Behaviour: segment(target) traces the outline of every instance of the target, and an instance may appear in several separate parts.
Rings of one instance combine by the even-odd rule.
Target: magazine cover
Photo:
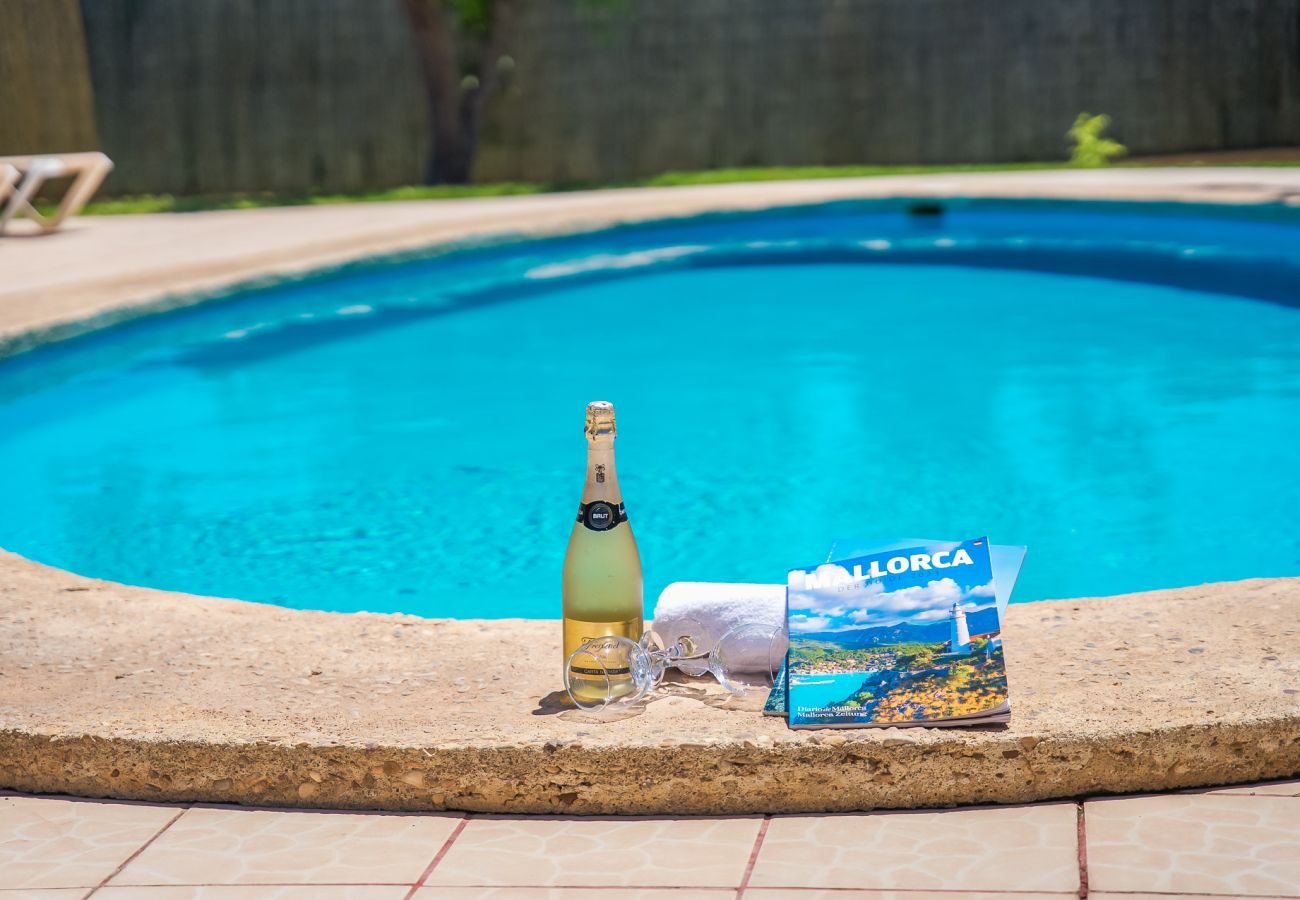
[[[833,542],[827,561],[833,561],[836,557],[849,558],[879,554],[889,551],[922,546],[926,552],[933,553],[942,550],[954,550],[962,542],[919,538],[889,540],[856,538],[840,538]],[[990,542],[988,547],[999,616],[1004,616],[1027,554],[1027,547],[1020,545],[1006,545]]]
[[[850,727],[967,724],[1008,720],[1009,710],[998,606],[987,539],[978,538],[934,550],[926,546],[896,549],[789,571],[787,597],[790,646],[787,664],[787,695],[790,727]]]
[[[989,543],[989,553],[999,619],[1005,612],[1014,589],[1028,549],[1023,546]],[[888,540],[880,539],[848,538],[835,540],[826,561],[832,560],[837,553],[849,557],[868,556],[892,550],[923,546],[928,553],[955,549],[960,542],[921,538]],[[787,690],[786,665],[783,661],[763,710],[763,714],[786,717],[787,713]]]
[[[762,711],[764,715],[780,716],[785,717],[787,713],[787,662],[783,661],[777,674]]]

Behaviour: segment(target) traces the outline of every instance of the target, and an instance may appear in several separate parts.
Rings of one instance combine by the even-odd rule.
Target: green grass
[[[708,184],[837,178],[972,172],[994,172],[1055,169],[1065,167],[1059,162],[931,166],[877,166],[737,168],[684,172],[669,172],[632,183],[627,186],[678,186]]]
[[[415,186],[346,194],[332,193],[258,193],[190,196],[152,195],[104,199],[92,202],[83,210],[86,215],[116,215],[140,213],[175,212],[368,202],[450,199],[520,195],[614,187],[663,187],[790,180],[975,172],[998,172],[1070,168],[1064,161],[989,165],[789,167],[739,168],[686,172],[670,172],[647,178],[617,183],[527,183],[511,182],[465,185]],[[1228,163],[1235,165],[1300,166],[1300,160],[1267,160]],[[1119,164],[1123,166],[1142,166],[1141,159]]]
[[[309,205],[326,205],[361,202],[378,202],[518,195],[545,192],[548,186],[516,183],[497,183],[480,185],[412,186],[348,194],[304,193],[255,193],[187,196],[159,195],[130,196],[93,201],[84,208],[83,215],[116,215],[140,213],[179,212]]]

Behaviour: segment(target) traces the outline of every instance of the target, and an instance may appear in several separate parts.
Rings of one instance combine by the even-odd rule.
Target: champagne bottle
[[[615,418],[613,404],[598,400],[587,405],[585,431],[588,443],[587,472],[577,519],[572,531],[564,560],[562,598],[564,663],[584,643],[600,636],[615,635],[638,641],[643,629],[643,589],[641,565],[637,547],[624,509],[614,462]],[[605,676],[584,679],[581,667],[576,667],[569,677],[574,690],[603,694],[620,686],[607,683]],[[626,678],[626,673],[613,671],[608,674]]]

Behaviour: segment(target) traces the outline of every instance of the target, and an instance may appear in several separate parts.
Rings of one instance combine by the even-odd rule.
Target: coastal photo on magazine
[[[790,571],[788,585],[789,656],[787,666],[789,718],[792,727],[974,724],[1008,720],[1009,706],[1000,624],[987,539],[979,538],[934,552],[926,547],[894,550]]]

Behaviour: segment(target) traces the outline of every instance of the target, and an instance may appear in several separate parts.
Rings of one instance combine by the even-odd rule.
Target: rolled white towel
[[[786,626],[786,586],[782,584],[675,582],[666,587],[657,600],[653,615],[653,626],[656,632],[670,638],[683,619],[692,618],[704,625],[716,640],[738,625],[761,624],[784,630]],[[768,666],[767,648],[754,646],[753,660],[746,658],[735,664],[740,671],[760,671]]]

